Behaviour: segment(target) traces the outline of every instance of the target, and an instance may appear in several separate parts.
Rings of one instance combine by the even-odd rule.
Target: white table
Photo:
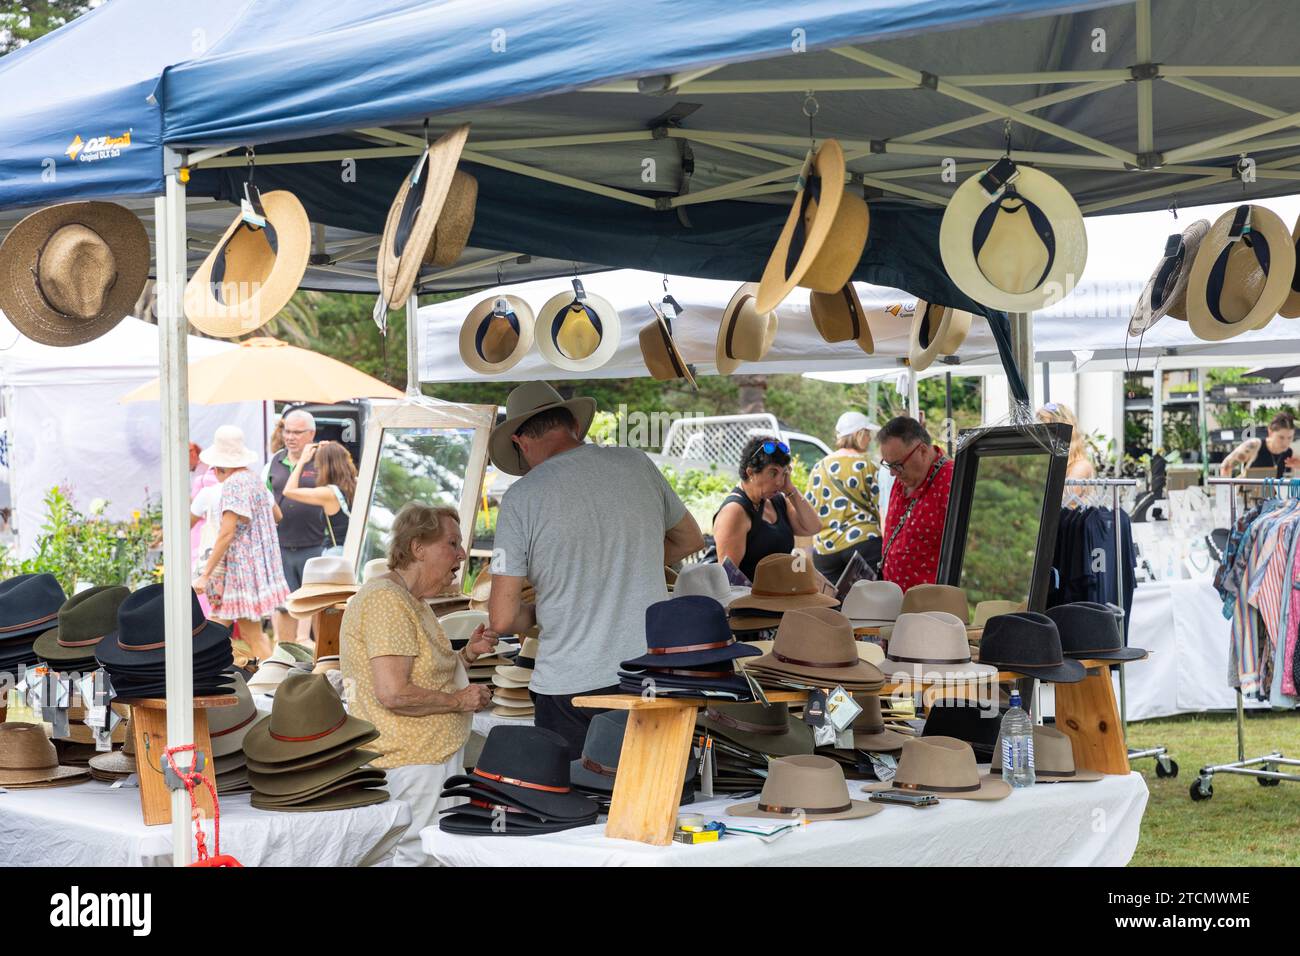
[[[421,831],[423,849],[441,864],[452,866],[768,866],[791,865],[952,866],[1124,866],[1136,848],[1149,790],[1140,774],[1134,773],[1085,784],[1047,784],[1014,793],[1002,801],[944,800],[939,806],[920,810],[888,805],[883,812],[866,819],[818,822],[768,843],[747,835],[732,835],[715,844],[652,846],[604,837],[604,822],[559,833],[522,837],[474,837],[444,833],[434,826]],[[744,826],[744,818],[729,818],[724,814],[732,799],[714,799],[685,806],[682,811]],[[860,798],[861,783],[850,781],[851,796]]]
[[[0,868],[24,866],[171,866],[173,854],[170,825],[147,827],[142,823],[139,791],[92,781],[76,785],[46,789],[10,790],[0,794]],[[247,866],[322,866],[345,867],[371,865],[387,860],[412,819],[407,804],[397,800],[355,809],[309,813],[290,813],[258,810],[251,807],[249,794],[221,797],[221,849]],[[216,851],[211,824],[205,826],[209,852]]]

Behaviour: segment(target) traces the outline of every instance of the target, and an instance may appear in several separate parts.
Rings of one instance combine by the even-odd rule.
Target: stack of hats
[[[890,631],[887,656],[881,666],[891,680],[913,683],[950,683],[992,679],[996,674],[996,667],[973,662],[965,625],[956,615],[942,611],[926,611],[915,613],[901,613]]]
[[[380,755],[360,748],[380,735],[371,723],[348,715],[340,698],[323,675],[295,674],[284,681],[276,694],[271,714],[254,724],[243,738],[247,780],[253,787],[252,805],[260,809],[301,812],[355,808],[388,801],[385,771],[365,766]]]
[[[851,725],[854,750],[875,753],[897,753],[911,736],[886,727],[879,697],[873,694],[859,694],[854,696],[854,700],[862,709]],[[825,755],[838,758],[847,751],[835,751]]]
[[[311,618],[318,611],[344,602],[359,589],[352,565],[342,556],[321,555],[307,560],[303,567],[301,587],[289,594],[284,607],[292,617],[299,619]]]
[[[101,639],[116,629],[118,610],[131,591],[123,586],[91,587],[75,595],[64,603],[58,612],[57,626],[40,634],[35,640],[34,649],[38,658],[52,669],[66,674],[77,673],[90,673],[98,669],[99,665],[95,657],[95,649]]]
[[[531,719],[534,715],[534,707],[529,688],[538,649],[538,640],[533,636],[524,639],[521,649],[511,663],[498,665],[489,680],[493,686],[492,712],[495,716],[516,719]]]
[[[745,664],[746,670],[766,686],[803,688],[813,687],[830,689],[839,686],[849,691],[875,693],[883,687],[884,676],[879,668],[863,659],[860,652],[872,646],[855,640],[852,622],[842,614],[825,606],[787,612],[782,619],[770,652]]]
[[[132,720],[128,719],[124,724],[124,739],[121,749],[105,753],[97,753],[88,759],[88,768],[90,777],[101,782],[112,783],[125,778],[136,772],[135,745]]]
[[[859,580],[852,585],[843,602],[842,613],[852,621],[854,628],[877,628],[894,623],[902,609],[904,594],[900,586],[894,582]]]
[[[1077,660],[1111,661],[1119,663],[1140,660],[1149,654],[1145,649],[1125,646],[1117,608],[1095,602],[1076,602],[1049,608],[1046,613],[1056,624],[1064,656]]]
[[[82,782],[89,779],[88,769],[60,765],[55,747],[40,724],[0,723],[0,788],[13,789],[42,788]]]
[[[980,774],[975,755],[970,744],[952,737],[933,736],[911,739],[904,744],[895,775],[892,782],[865,786],[870,791],[891,789],[904,792],[932,795],[942,799],[997,800],[1009,796],[1012,787],[998,777]]]
[[[790,714],[786,703],[763,704],[755,703],[713,703],[697,715],[696,732],[712,737],[713,789],[718,792],[747,792],[761,785],[766,776],[769,763],[773,757],[813,754],[814,744],[812,728],[799,717]]]
[[[486,628],[489,623],[487,611],[465,609],[440,616],[439,621],[448,637],[453,648],[458,651],[467,645],[477,627],[481,625]],[[503,640],[498,643],[490,654],[479,657],[468,669],[468,676],[471,683],[490,684],[497,667],[509,666],[519,650],[518,644]]]
[[[37,637],[56,623],[59,612],[66,600],[64,593],[56,578],[50,574],[23,574],[0,583],[0,673],[6,672],[21,675],[27,667],[37,663],[38,655],[34,648]]]
[[[948,585],[930,584],[920,584],[908,589],[904,596],[900,614],[905,613],[942,612],[956,617],[967,630],[968,639],[974,637],[974,629],[971,622],[969,603],[965,591],[960,588]]]
[[[95,647],[96,659],[107,670],[116,698],[161,698],[166,697],[164,585],[160,583],[139,589],[124,599],[118,610],[116,631],[105,636]],[[230,628],[206,620],[196,594],[191,590],[191,624],[193,692],[195,696],[221,695],[230,693],[233,661]]]
[[[932,705],[927,712],[922,731],[922,737],[950,737],[968,743],[981,763],[992,759],[1001,724],[1005,711],[989,703],[989,706],[973,706],[967,701]]]
[[[236,675],[234,691],[237,701],[235,705],[207,709],[207,715],[216,787],[220,795],[251,792],[252,788],[248,779],[243,744],[249,731],[260,716],[248,687],[242,677]]]
[[[581,757],[571,762],[570,776],[573,787],[591,794],[606,811],[612,795],[629,715],[629,711],[605,711],[597,714],[589,723]],[[680,804],[693,803],[695,791],[695,779],[698,773],[698,762],[693,755],[688,757]]]
[[[752,589],[747,586],[734,585],[730,582],[725,567],[715,562],[689,564],[682,568],[672,589],[672,597],[701,596],[710,597],[717,601],[725,608],[735,601],[750,595]]]
[[[858,819],[874,815],[884,810],[883,806],[863,800],[851,799],[843,770],[838,762],[821,755],[797,755],[773,760],[757,801],[732,805],[727,811],[729,816],[771,819],[801,820],[810,823],[824,821]]]
[[[484,564],[477,575],[468,596],[468,609],[487,612],[491,591],[492,576],[489,565]],[[535,604],[537,600],[536,588],[526,580],[521,590],[520,599],[521,604]],[[534,627],[517,635],[520,639],[528,637],[537,637],[539,633],[539,628]]]
[[[1076,768],[1071,741],[1065,734],[1053,727],[1035,726],[1033,730],[1033,748],[1035,783],[1078,782],[1098,782],[1105,776],[1098,771]],[[1002,741],[999,733],[992,757],[991,774],[1000,775],[1002,771]]]
[[[729,604],[730,626],[733,631],[741,632],[773,629],[779,625],[783,614],[792,610],[833,607],[838,604],[835,598],[823,592],[811,559],[803,554],[770,554],[758,562],[750,594],[734,600]]]
[[[271,656],[262,662],[252,678],[247,681],[248,688],[253,695],[274,696],[280,685],[287,676],[294,673],[310,673],[314,667],[309,657],[306,661],[302,660],[283,644],[278,644]]]
[[[438,827],[448,833],[471,835],[521,836],[565,830],[596,823],[598,808],[596,801],[572,786],[567,741],[551,730],[529,726],[498,726],[491,729],[473,771],[447,778],[441,797],[467,799],[444,811]]]
[[[650,604],[646,611],[647,653],[621,663],[619,689],[625,692],[641,694],[650,689],[656,696],[713,697],[734,700],[753,699],[748,681],[736,673],[733,662],[742,657],[758,655],[757,649],[736,641],[728,625],[726,613],[721,604],[711,597],[688,595]]]
[[[985,626],[979,647],[979,662],[996,668],[1053,683],[1077,683],[1086,676],[1086,670],[1080,660],[1065,657],[1059,632],[1055,621],[1046,615],[1033,612],[1017,612],[991,617]]]

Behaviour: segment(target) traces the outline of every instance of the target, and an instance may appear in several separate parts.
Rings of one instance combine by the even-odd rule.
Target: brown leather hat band
[[[0,633],[12,631],[35,626],[49,622],[57,618],[59,611],[55,611],[32,621],[1,627],[0,628]]]
[[[856,656],[853,660],[845,662],[823,662],[802,660],[788,657],[774,651],[772,656],[783,663],[818,668],[842,668],[853,667],[861,662]]]
[[[781,814],[797,814],[801,813],[809,816],[834,814],[849,810],[852,806],[851,802],[840,806],[824,808],[790,807],[760,803],[756,805],[760,811]]]
[[[166,644],[165,640],[148,644],[140,645],[133,645],[123,644],[119,635],[117,642],[120,649],[127,651],[145,651],[164,648]],[[195,637],[207,626],[208,622],[206,620],[193,628],[191,636]]]
[[[58,646],[69,648],[82,647],[94,645],[103,639],[106,635],[101,635],[91,639],[79,641],[67,641],[60,637],[57,641]]]
[[[472,775],[496,782],[503,783],[528,789],[556,793],[570,793],[571,787],[556,787],[534,783],[489,772],[476,767],[472,772]]]
[[[727,678],[736,676],[735,671],[718,671],[662,668],[655,670],[647,676],[652,676],[656,674],[679,676],[708,678]]]
[[[751,590],[751,596],[778,598],[805,596],[814,595],[820,593],[815,587],[810,589],[797,591],[785,591],[779,592],[754,589]]]
[[[260,715],[255,708],[253,712],[246,719],[231,727],[224,730],[216,731],[210,731],[210,738],[217,738],[234,732],[248,725]]]
[[[734,637],[723,641],[700,644],[658,648],[648,648],[648,653],[652,655],[668,655],[723,648],[730,646],[735,643]]]
[[[950,793],[973,792],[980,790],[981,785],[977,784],[965,786],[935,786],[920,784],[905,783],[896,781],[892,784],[894,788],[912,791]]]
[[[616,768],[606,766],[584,755],[581,759],[581,766],[589,771],[603,776],[612,777],[616,777]]]

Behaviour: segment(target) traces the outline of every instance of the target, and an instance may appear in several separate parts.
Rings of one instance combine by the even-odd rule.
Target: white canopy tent
[[[161,426],[158,402],[118,405],[119,397],[159,375],[157,326],[127,317],[109,333],[85,345],[62,348],[41,345],[25,338],[0,314],[0,393],[8,425],[9,476],[13,519],[21,555],[32,553],[44,519],[43,499],[52,486],[63,486],[72,492],[76,506],[84,511],[94,498],[107,500],[106,518],[121,521],[162,489]],[[191,440],[206,446],[218,425],[238,424],[252,449],[264,448],[267,410],[263,402],[190,406]],[[196,360],[234,347],[229,343],[190,336],[190,356]],[[171,450],[178,455],[187,455],[186,447]]]

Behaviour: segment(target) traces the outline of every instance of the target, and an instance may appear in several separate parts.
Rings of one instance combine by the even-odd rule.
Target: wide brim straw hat
[[[531,350],[534,340],[536,317],[530,305],[520,297],[512,295],[497,295],[480,300],[471,310],[462,325],[459,337],[459,350],[463,363],[471,370],[485,375],[502,373],[510,370]]]
[[[600,368],[613,358],[621,339],[621,320],[618,312],[609,301],[598,295],[584,290],[581,298],[572,290],[555,295],[544,304],[537,314],[533,336],[540,354],[550,364],[565,371],[584,372]]]
[[[830,293],[813,291],[809,298],[809,308],[815,328],[824,341],[831,343],[854,341],[865,354],[874,354],[874,341],[863,304],[852,282],[848,282],[838,292]]]
[[[458,262],[468,242],[474,221],[478,191],[478,182],[474,176],[458,168],[454,175],[436,222],[433,235],[426,252],[423,264],[440,268],[449,268]]]
[[[914,371],[922,371],[930,367],[940,355],[956,355],[968,334],[973,320],[972,313],[919,300],[916,304],[909,336],[909,364]]]
[[[730,375],[744,362],[757,362],[762,360],[773,344],[780,320],[775,309],[760,313],[756,305],[757,283],[745,283],[740,286],[729,301],[723,312],[715,345],[715,365],[719,374]]]
[[[1186,300],[1190,274],[1202,240],[1211,227],[1207,219],[1197,219],[1179,234],[1172,235],[1167,239],[1164,254],[1157,263],[1140,295],[1128,326],[1128,336],[1140,336],[1165,316],[1186,321]]]
[[[1291,293],[1295,275],[1296,253],[1290,232],[1279,217],[1264,206],[1242,205],[1228,211],[1218,218],[1202,240],[1188,281],[1187,304],[1189,327],[1198,338],[1208,341],[1221,341],[1266,326],[1284,305]],[[1242,230],[1239,239],[1232,239],[1240,221]]]

